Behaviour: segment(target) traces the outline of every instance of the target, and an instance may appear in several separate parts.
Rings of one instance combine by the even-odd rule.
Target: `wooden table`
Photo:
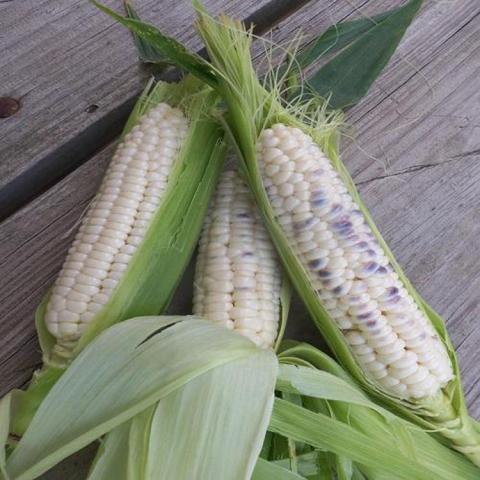
[[[96,190],[113,150],[116,138],[148,74],[140,66],[129,34],[84,0],[6,0],[0,1],[0,95],[19,100],[19,111],[0,120],[0,396],[12,388],[24,386],[41,361],[33,323],[34,310],[60,268],[81,216]],[[343,142],[343,156],[381,231],[419,291],[445,318],[460,359],[468,404],[473,415],[480,418],[480,183],[480,52],[480,5],[478,0],[427,0],[381,78],[375,84],[366,98],[347,113],[352,136]],[[400,4],[400,0],[204,0],[212,12],[224,11],[254,21],[263,30],[273,26],[272,40],[285,41],[302,28],[310,39],[332,23],[354,16],[372,14]],[[189,0],[136,0],[138,12],[196,50],[201,45],[190,24],[193,16]],[[298,301],[289,322],[289,336],[319,343],[318,335]],[[184,314],[190,311],[192,267],[189,269],[170,311]],[[89,450],[78,457],[73,467],[60,467],[46,478],[67,478],[81,478],[90,454]],[[106,5],[121,9],[121,0],[107,0]]]

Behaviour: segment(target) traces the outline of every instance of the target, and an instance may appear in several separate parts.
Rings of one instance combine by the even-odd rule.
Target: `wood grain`
[[[113,145],[109,145],[73,172],[1,224],[0,229],[0,270],[3,274],[0,290],[0,369],[0,394],[28,381],[34,368],[39,364],[40,357],[33,324],[34,311],[60,268],[73,237],[75,225],[96,190],[113,150]],[[323,4],[316,4],[312,23],[318,33],[333,22],[344,18],[352,12],[352,4],[336,1],[328,8]],[[305,25],[308,9],[304,8],[283,22],[273,34],[273,38],[279,42],[291,38]],[[304,313],[299,313],[290,328],[296,337],[313,338],[314,330]],[[178,291],[176,306],[180,308],[179,312],[187,312],[191,296],[187,287]],[[187,278],[184,285],[190,284]],[[307,336],[307,331],[313,335]]]
[[[480,186],[479,138],[480,120],[480,7],[476,0],[454,1],[427,1],[386,70],[365,99],[348,113],[349,129],[343,143],[343,157],[378,225],[406,272],[423,296],[446,318],[449,331],[459,355],[468,403],[472,414],[480,419],[480,333],[476,326],[480,311],[478,296],[480,284],[480,221]],[[40,360],[33,327],[33,311],[60,267],[73,234],[73,228],[97,187],[113,148],[110,144],[0,225],[0,396],[11,388],[25,383]],[[273,34],[279,42],[305,26],[313,37],[333,22],[359,12],[370,15],[399,2],[332,0],[315,4],[300,10],[283,22]],[[298,300],[289,320],[289,336],[319,342],[319,337]],[[185,314],[190,308],[192,267],[189,268],[172,306],[172,311]],[[44,478],[80,478],[68,464],[61,472]],[[63,88],[63,79],[55,78],[58,91]],[[100,37],[102,42],[113,33],[108,29]]]
[[[2,55],[0,59],[0,95],[21,99],[21,108],[14,116],[0,120],[0,138],[3,138],[0,154],[0,220],[7,216],[77,167],[119,134],[134,101],[149,74],[139,63],[129,32],[85,0],[52,0],[48,1],[26,0],[12,4],[0,4],[0,30],[2,37]],[[194,15],[190,0],[139,0],[135,4],[143,18],[160,26],[164,32],[175,37],[194,50],[201,46],[192,26]],[[286,14],[290,9],[303,4],[307,0],[208,0],[203,3],[212,12],[224,11],[265,25]],[[121,0],[107,0],[104,4],[120,10],[123,4]]]

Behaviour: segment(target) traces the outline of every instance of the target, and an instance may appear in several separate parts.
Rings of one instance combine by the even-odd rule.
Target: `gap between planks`
[[[103,147],[115,139],[119,135],[128,116],[135,102],[139,92],[136,92],[99,119],[91,123],[74,137],[59,146],[42,158],[34,162],[25,169],[21,168],[19,174],[4,185],[0,187],[0,221],[5,219],[84,163]],[[255,33],[261,34],[274,26],[311,0],[271,0],[249,15],[245,20],[248,25],[255,25]],[[99,10],[97,15],[105,15]],[[198,52],[205,55],[205,50]]]
[[[32,365],[38,361],[38,347],[34,347],[34,337],[33,312],[59,269],[71,240],[78,220],[96,190],[113,150],[114,144],[108,146],[34,201],[28,204],[0,225],[0,272],[4,272],[0,289],[0,317],[0,362],[5,362],[0,371],[0,391],[11,388],[28,379],[27,365]],[[309,5],[290,16],[272,34],[273,41],[282,43],[293,36],[296,31],[307,24],[311,27],[308,34],[316,36],[331,24],[352,14],[351,2],[340,0],[329,4],[317,3],[314,7]],[[296,322],[290,328],[296,338],[314,338],[314,331],[310,322]],[[18,350],[18,345],[25,341],[26,336],[33,339],[23,350]],[[179,290],[178,297],[192,298],[188,289]],[[386,8],[394,4],[396,0],[392,1]]]

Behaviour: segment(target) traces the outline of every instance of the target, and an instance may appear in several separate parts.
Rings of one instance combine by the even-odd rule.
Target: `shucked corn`
[[[280,267],[273,247],[247,186],[235,171],[226,171],[222,176],[205,222],[200,242],[196,271],[194,298],[194,314],[204,317],[246,336],[259,346],[271,349],[277,336],[280,314],[280,300],[281,276]]]
[[[284,103],[285,78],[296,80],[297,71],[291,76],[284,70],[279,83],[277,74],[260,83],[252,63],[251,48],[253,37],[243,24],[225,16],[213,20],[204,10],[199,9],[198,30],[206,46],[218,79],[218,89],[229,108],[225,121],[240,155],[244,174],[287,273],[335,355],[356,381],[380,402],[421,426],[444,436],[452,446],[480,466],[480,436],[477,423],[468,415],[458,371],[458,363],[442,319],[415,291],[401,271],[374,226],[338,156],[338,137],[335,130],[336,114],[326,110],[326,104],[313,98],[305,103],[303,95]]]
[[[117,150],[95,199],[83,220],[81,226],[52,290],[45,317],[45,322],[50,333],[62,341],[73,341],[78,339],[96,314],[105,306],[129,265],[132,258],[143,239],[166,188],[173,162],[187,134],[188,122],[182,111],[161,102],[140,118],[138,124],[127,134]]]
[[[258,161],[266,190],[278,221],[309,275],[310,280],[325,308],[342,331],[356,359],[370,377],[396,396],[403,398],[417,398],[433,395],[453,377],[452,366],[444,346],[431,324],[406,290],[337,172],[312,138],[299,129],[281,124],[276,124],[260,133],[257,144]]]

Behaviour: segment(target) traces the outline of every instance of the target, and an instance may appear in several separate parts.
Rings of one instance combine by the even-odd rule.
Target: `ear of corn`
[[[199,86],[199,82],[188,78],[178,85],[159,83],[150,87],[140,100],[129,122],[96,197],[87,211],[60,273],[39,312],[38,323],[42,324],[43,338],[48,343],[44,326],[55,340],[55,345],[48,349],[46,361],[54,364],[66,361],[101,331],[116,322],[139,315],[159,313],[166,307],[193,250],[209,200],[224,158],[221,130],[217,123],[207,117],[208,111],[216,104],[216,98],[212,91]]]
[[[235,170],[227,170],[222,175],[205,221],[200,241],[195,277],[193,307],[194,314],[218,323],[247,337],[260,347],[272,348],[278,336],[282,311],[289,310],[281,300],[282,278],[280,265],[275,251],[247,185]]]
[[[36,312],[36,326],[43,354],[44,368],[35,373],[28,390],[17,395],[12,431],[19,435],[24,431],[37,407],[69,363],[94,337],[114,323],[140,315],[161,313],[167,306],[195,247],[211,195],[223,166],[225,151],[222,128],[209,116],[217,101],[217,96],[193,77],[186,77],[180,84],[150,83],[136,105],[128,121],[115,155],[95,199],[88,210],[58,278]]]
[[[206,45],[219,79],[219,90],[230,109],[224,125],[234,141],[242,158],[242,167],[284,266],[294,286],[303,299],[319,329],[342,364],[371,394],[395,411],[431,430],[439,430],[455,447],[480,466],[480,436],[466,410],[455,353],[442,321],[419,296],[403,273],[375,226],[338,154],[335,114],[327,114],[323,106],[314,109],[316,103],[283,105],[277,87],[267,89],[259,83],[251,62],[250,52],[251,36],[240,23],[225,17],[216,22],[199,8],[198,30]]]

